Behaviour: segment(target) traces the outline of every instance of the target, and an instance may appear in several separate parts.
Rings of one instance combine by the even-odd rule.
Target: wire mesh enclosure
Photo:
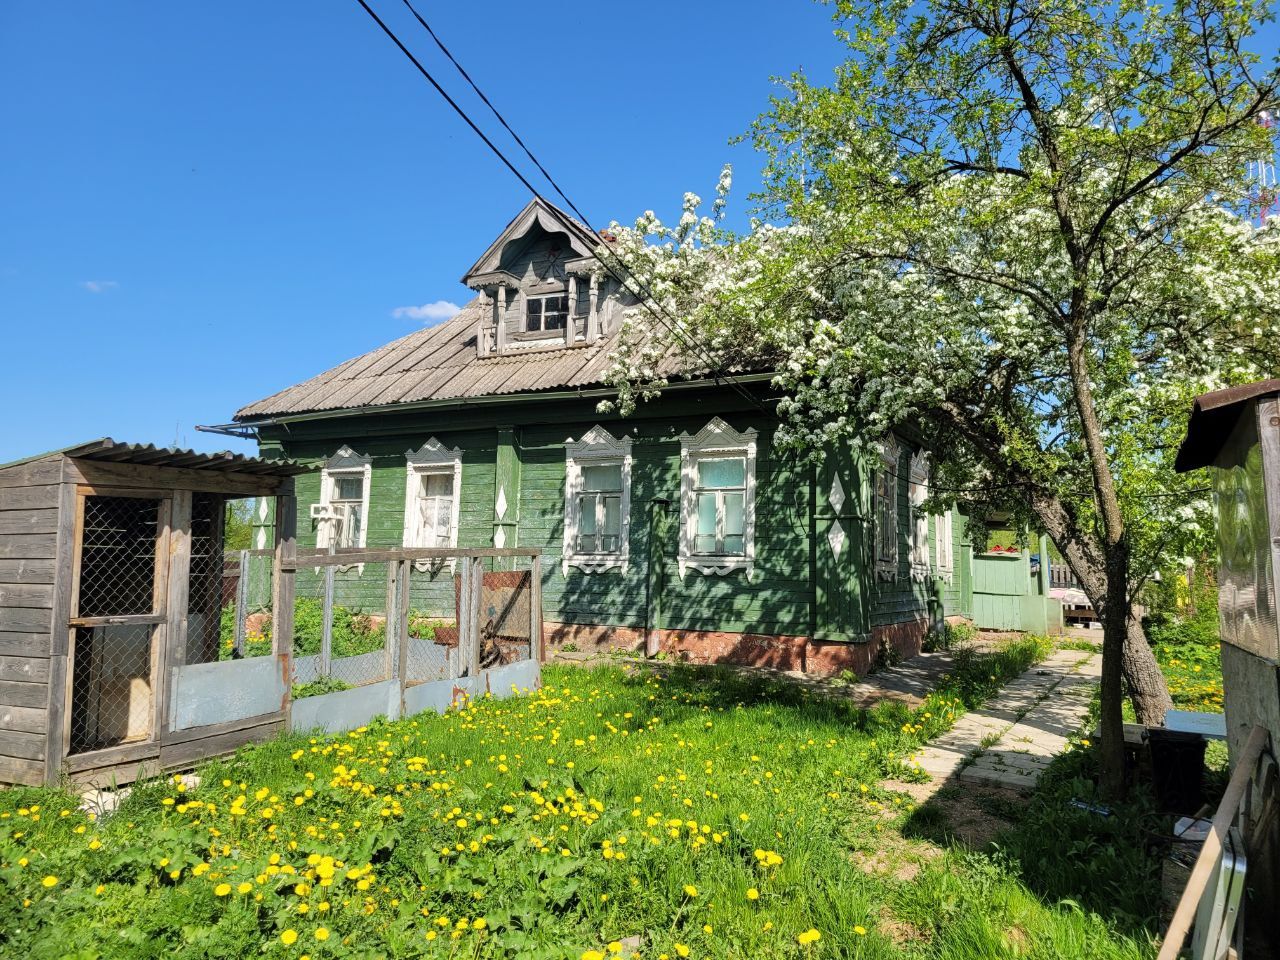
[[[162,498],[115,496],[88,496],[84,498],[76,600],[70,720],[69,752],[76,753],[147,739],[152,734],[154,706],[154,631],[162,619],[163,570],[158,546],[166,515],[166,503]]]

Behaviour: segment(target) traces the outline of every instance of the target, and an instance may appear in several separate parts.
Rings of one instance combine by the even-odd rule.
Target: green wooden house
[[[603,382],[628,299],[591,254],[601,239],[542,201],[530,202],[462,277],[477,296],[451,320],[420,330],[239,410],[236,427],[256,434],[263,454],[312,462],[322,469],[298,479],[299,546],[536,546],[543,550],[544,633],[550,645],[664,651],[698,660],[760,664],[819,673],[866,671],[881,650],[916,653],[932,623],[971,611],[970,550],[959,515],[926,516],[921,510],[929,480],[928,455],[895,435],[869,464],[833,448],[818,467],[774,446],[774,404],[767,374],[738,378],[744,391],[671,371],[671,386],[627,418],[597,413],[598,402],[612,394]],[[426,614],[450,614],[454,571],[439,564],[421,570],[411,602]],[[354,574],[339,599],[347,604],[376,603],[380,584],[365,598]]]

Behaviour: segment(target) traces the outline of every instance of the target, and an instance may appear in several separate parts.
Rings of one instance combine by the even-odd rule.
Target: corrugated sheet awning
[[[1185,472],[1211,465],[1215,462],[1229,436],[1243,405],[1259,397],[1280,393],[1280,379],[1271,379],[1203,394],[1194,401],[1186,435],[1180,447],[1175,463],[1177,472]]]
[[[163,448],[150,444],[135,444],[118,442],[108,436],[1,465],[2,468],[57,455],[77,459],[222,472],[231,472],[249,475],[287,477],[310,471],[312,467],[290,460],[271,460],[252,457],[227,451],[204,453],[188,449]]]

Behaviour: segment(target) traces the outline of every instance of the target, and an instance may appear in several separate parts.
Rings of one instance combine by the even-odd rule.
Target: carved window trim
[[[910,460],[908,502],[909,508],[910,566],[912,579],[919,582],[927,581],[932,574],[929,544],[929,516],[922,508],[928,497],[930,466],[930,457],[927,451],[914,451]]]
[[[372,457],[355,453],[349,446],[344,445],[322,465],[320,481],[319,517],[313,507],[317,549],[327,549],[333,541],[337,520],[323,515],[336,497],[338,480],[355,477],[362,480],[361,522],[357,542],[346,545],[355,548],[364,548],[367,544],[367,536],[370,516],[371,471]],[[350,569],[347,565],[337,569]],[[359,569],[363,569],[363,564],[358,564]]]
[[[891,434],[879,443],[880,468],[875,471],[874,498],[875,557],[874,566],[877,580],[896,582],[898,572],[898,469],[901,457],[901,447],[896,437]]]
[[[954,573],[954,548],[953,544],[954,528],[953,508],[948,508],[936,516],[935,523],[935,565],[938,572],[949,584],[952,580]]]
[[[562,574],[566,576],[571,566],[588,573],[618,568],[625,574],[629,564],[630,540],[630,497],[631,493],[632,441],[629,437],[616,438],[600,425],[595,425],[576,441],[570,438],[565,441],[566,469],[562,561]],[[577,550],[580,521],[580,496],[583,491],[583,468],[587,466],[606,466],[619,465],[621,472],[619,548],[615,551],[581,552]]]
[[[704,574],[722,576],[737,570],[744,570],[749,580],[754,574],[755,546],[755,473],[757,454],[757,431],[753,428],[739,433],[717,416],[695,435],[681,434],[681,531],[678,558],[679,575],[683,578],[690,568]],[[701,460],[723,459],[727,457],[742,457],[745,463],[743,552],[739,554],[706,554],[695,552],[695,539],[697,524],[697,466]]]
[[[448,542],[447,546],[456,548],[458,543],[462,463],[462,452],[460,448],[449,449],[433,436],[417,450],[406,451],[406,478],[403,544],[406,548],[427,546],[420,542],[421,525],[417,520],[417,502],[420,496],[423,477],[432,476],[450,476],[452,501]],[[422,559],[413,561],[418,571],[437,570],[446,565],[452,572],[456,566],[456,557],[442,561]]]

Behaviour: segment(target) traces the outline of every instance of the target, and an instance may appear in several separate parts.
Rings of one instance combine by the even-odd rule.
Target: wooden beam
[[[296,500],[291,483],[287,490],[277,496],[275,512],[275,556],[273,561],[272,600],[272,649],[284,682],[285,693],[281,705],[282,710],[287,710],[291,695],[294,620],[296,553]]]
[[[168,582],[164,600],[165,623],[162,628],[157,628],[155,640],[157,650],[156,669],[153,676],[155,695],[155,737],[160,737],[170,726],[170,704],[175,669],[186,663],[188,635],[188,615],[190,603],[190,568],[192,544],[191,524],[193,509],[192,491],[178,490],[173,494],[168,535],[160,544],[167,556],[166,573]]]
[[[98,487],[128,487],[182,489],[199,492],[230,494],[243,496],[274,495],[289,478],[218,471],[210,469],[192,469],[84,460],[69,460],[69,474],[76,482]]]

